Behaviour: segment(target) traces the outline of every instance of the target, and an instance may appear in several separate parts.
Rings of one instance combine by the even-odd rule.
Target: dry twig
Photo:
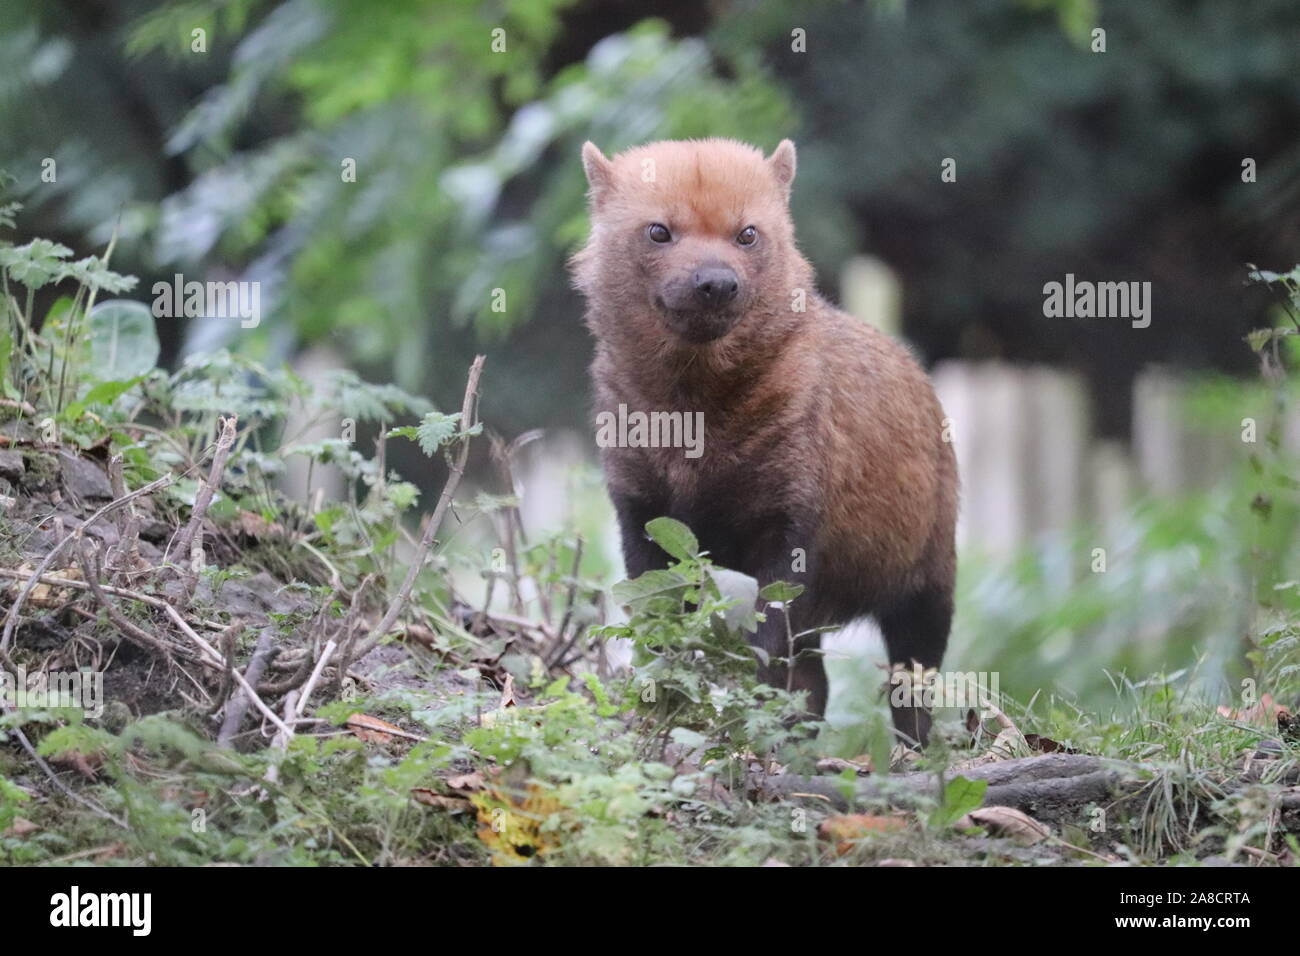
[[[71,532],[63,537],[51,548],[31,575],[6,615],[3,632],[0,636],[0,652],[6,652],[10,646],[22,606],[38,582],[70,542],[83,536],[83,532],[102,517],[138,498],[170,485],[174,479],[170,473],[107,504],[94,513]]]
[[[415,584],[416,579],[426,560],[464,472],[469,450],[469,433],[475,425],[477,402],[477,390],[485,356],[477,356],[470,369],[460,419],[461,432],[459,453],[451,466],[450,473],[401,586],[378,625],[371,631],[371,636],[356,649],[354,659],[362,659],[392,629]]]
[[[217,747],[230,748],[252,700],[243,692],[232,695],[226,706],[226,711],[217,739]],[[275,629],[271,626],[262,629],[244,675],[245,679],[250,686],[257,686],[267,663],[275,650],[270,641]]]
[[[159,654],[170,663],[172,657],[171,650],[165,642],[155,637],[125,617],[121,612],[106,596],[99,583],[99,554],[96,550],[93,562],[88,562],[79,545],[73,552],[85,580],[96,601],[103,607],[110,621],[133,643],[145,649]]]
[[[190,570],[188,579],[192,584],[194,576],[193,562],[188,560],[196,546],[202,548],[202,527],[207,511],[216,492],[220,487],[226,463],[236,438],[237,416],[233,415],[228,418],[220,419],[220,432],[214,453],[212,466],[207,477],[200,484],[189,521],[174,542],[167,559]]]

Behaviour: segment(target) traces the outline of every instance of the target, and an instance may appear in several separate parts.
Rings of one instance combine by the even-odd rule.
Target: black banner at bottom
[[[561,868],[479,869],[274,869],[213,867],[192,869],[45,868],[8,870],[3,893],[7,943],[19,944],[32,935],[95,937],[114,944],[243,941],[256,944],[373,941],[395,931],[425,935],[431,944],[443,933],[553,932],[558,919],[572,930],[625,932],[633,926],[668,926],[689,911],[693,943],[712,926],[726,940],[771,920],[813,928],[813,937],[860,936],[880,924],[909,934],[942,917],[958,935],[991,919],[1016,933],[1044,929],[1076,939],[1168,932],[1224,939],[1251,929],[1286,931],[1294,924],[1295,877],[1275,868],[922,868],[725,871],[621,870],[616,873]],[[513,945],[529,945],[517,935]]]

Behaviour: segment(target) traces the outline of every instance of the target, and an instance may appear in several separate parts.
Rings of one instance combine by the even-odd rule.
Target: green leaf
[[[416,486],[408,482],[394,482],[385,485],[385,493],[387,500],[397,512],[404,511],[413,506],[419,498],[419,492]]]
[[[959,776],[948,782],[945,788],[942,806],[935,809],[929,819],[929,825],[935,829],[950,826],[962,816],[979,807],[982,803],[988,784],[987,780],[972,780]]]
[[[674,571],[655,569],[646,572],[637,578],[616,583],[611,589],[611,596],[618,605],[630,605],[657,596],[671,595],[686,588],[690,583],[688,579]]]
[[[891,765],[892,745],[894,738],[893,731],[880,709],[873,709],[867,728],[868,736],[867,752],[870,756],[873,773],[883,776],[888,774]]]
[[[223,523],[232,521],[238,514],[239,509],[232,499],[219,495],[214,495],[208,513],[211,517]]]
[[[521,499],[515,495],[494,495],[484,492],[479,492],[475,498],[475,506],[484,513],[494,513],[506,509],[520,507]]]
[[[459,413],[448,415],[436,412],[430,412],[425,415],[417,430],[417,435],[421,449],[428,455],[432,456],[440,447],[451,440],[455,435],[460,417]]]
[[[776,581],[769,584],[760,590],[759,597],[767,602],[774,602],[787,603],[799,597],[805,590],[805,586],[783,581]]]
[[[857,781],[857,773],[853,768],[845,767],[835,778],[837,788],[843,801],[848,805],[852,806],[856,799]]]
[[[65,268],[59,278],[71,277],[87,288],[116,295],[131,291],[136,286],[138,279],[133,276],[125,276],[109,270],[102,258],[91,256],[73,263]]]
[[[346,461],[353,452],[351,444],[344,439],[334,438],[327,438],[316,442],[291,445],[281,450],[281,456],[302,455],[324,464],[340,463]]]
[[[458,424],[461,417],[460,413],[449,415],[437,412],[427,412],[419,426],[405,426],[393,428],[387,433],[387,437],[399,437],[417,441],[426,455],[433,456],[439,448],[458,435]],[[476,434],[480,426],[476,426],[469,434]]]
[[[15,215],[22,207],[21,203],[11,202],[10,203],[0,204],[0,227],[5,228],[15,228]]]
[[[160,352],[160,346],[152,313],[145,304],[129,300],[109,300],[95,306],[89,314],[90,336],[90,362],[92,371],[99,380],[121,381],[145,374],[155,368]]]
[[[41,334],[48,336],[48,331],[62,330],[73,315],[74,299],[69,296],[61,296],[50,305],[47,310]]]
[[[331,537],[335,523],[344,515],[342,507],[333,507],[316,512],[313,516],[315,524],[328,541]]]
[[[116,740],[109,734],[101,729],[79,724],[54,729],[43,737],[37,748],[37,752],[43,756],[54,756],[66,751],[79,751],[88,753],[101,749],[108,749]]]
[[[757,619],[755,605],[755,598],[758,592],[757,583],[753,578],[738,572],[723,568],[711,567],[708,572],[717,590],[720,598],[729,602],[729,606],[723,612],[723,619],[726,625],[733,630],[754,633],[757,629]]]
[[[325,394],[334,396],[334,402],[346,416],[361,420],[382,422],[396,417],[405,412],[420,414],[428,411],[433,407],[427,399],[412,395],[393,385],[374,384],[363,381],[354,371],[344,369],[332,371],[326,383]]]
[[[82,416],[87,408],[93,405],[110,405],[119,397],[143,380],[145,376],[137,376],[128,380],[122,381],[106,381],[95,386],[79,401],[71,404],[65,409],[64,418],[70,421],[74,421]]]
[[[62,277],[68,264],[63,261],[72,255],[72,251],[63,245],[44,239],[35,239],[22,246],[0,247],[0,267],[7,271],[11,279],[31,289],[38,289]]]
[[[668,734],[671,740],[689,751],[693,751],[707,745],[709,741],[705,735],[684,727],[676,727]]]
[[[699,544],[695,536],[686,525],[672,518],[661,517],[653,519],[646,524],[645,530],[656,543],[671,556],[678,560],[689,560],[699,556]]]
[[[0,324],[0,397],[18,397],[9,393],[14,390],[9,377],[10,359],[13,342],[13,337],[8,323]],[[4,301],[0,299],[0,310],[6,305]]]
[[[1254,352],[1258,353],[1271,342],[1274,336],[1274,329],[1256,329],[1247,334],[1247,341],[1250,347]]]

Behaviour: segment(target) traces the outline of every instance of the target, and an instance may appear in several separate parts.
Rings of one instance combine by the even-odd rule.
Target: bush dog
[[[688,524],[717,563],[755,577],[761,586],[778,579],[804,584],[807,590],[789,606],[795,632],[847,623],[868,614],[878,620],[892,664],[938,668],[950,631],[955,571],[954,536],[959,481],[942,410],[926,375],[903,346],[817,295],[811,267],[796,248],[789,205],[796,164],[795,147],[785,139],[769,157],[739,141],[658,141],[608,158],[591,142],[583,146],[592,227],[589,242],[572,260],[575,284],[587,299],[586,321],[597,343],[592,367],[596,412],[703,414],[703,443],[694,455],[647,441],[602,448],[602,466],[619,521],[628,576],[666,565],[667,557],[644,533],[646,521],[665,514]],[[751,640],[772,658],[759,672],[769,685],[807,691],[809,711],[824,714],[828,686],[816,634],[802,638],[789,675],[785,621],[771,612]],[[925,744],[931,717],[921,706],[894,706],[891,716],[904,739]]]

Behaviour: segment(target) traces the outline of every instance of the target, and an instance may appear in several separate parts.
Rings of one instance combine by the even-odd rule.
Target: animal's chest
[[[678,508],[692,510],[706,505],[719,506],[739,488],[749,470],[733,451],[717,443],[706,447],[703,454],[696,456],[687,455],[681,448],[642,448],[636,466],[642,473],[639,477],[668,504]]]
[[[660,503],[665,514],[687,524],[718,563],[742,570],[748,567],[752,541],[761,531],[770,502],[780,497],[776,488],[767,487],[773,475],[734,455],[723,454],[723,449],[710,449],[711,454],[698,459],[688,459],[681,455],[654,455],[649,463],[655,485],[663,492]]]

